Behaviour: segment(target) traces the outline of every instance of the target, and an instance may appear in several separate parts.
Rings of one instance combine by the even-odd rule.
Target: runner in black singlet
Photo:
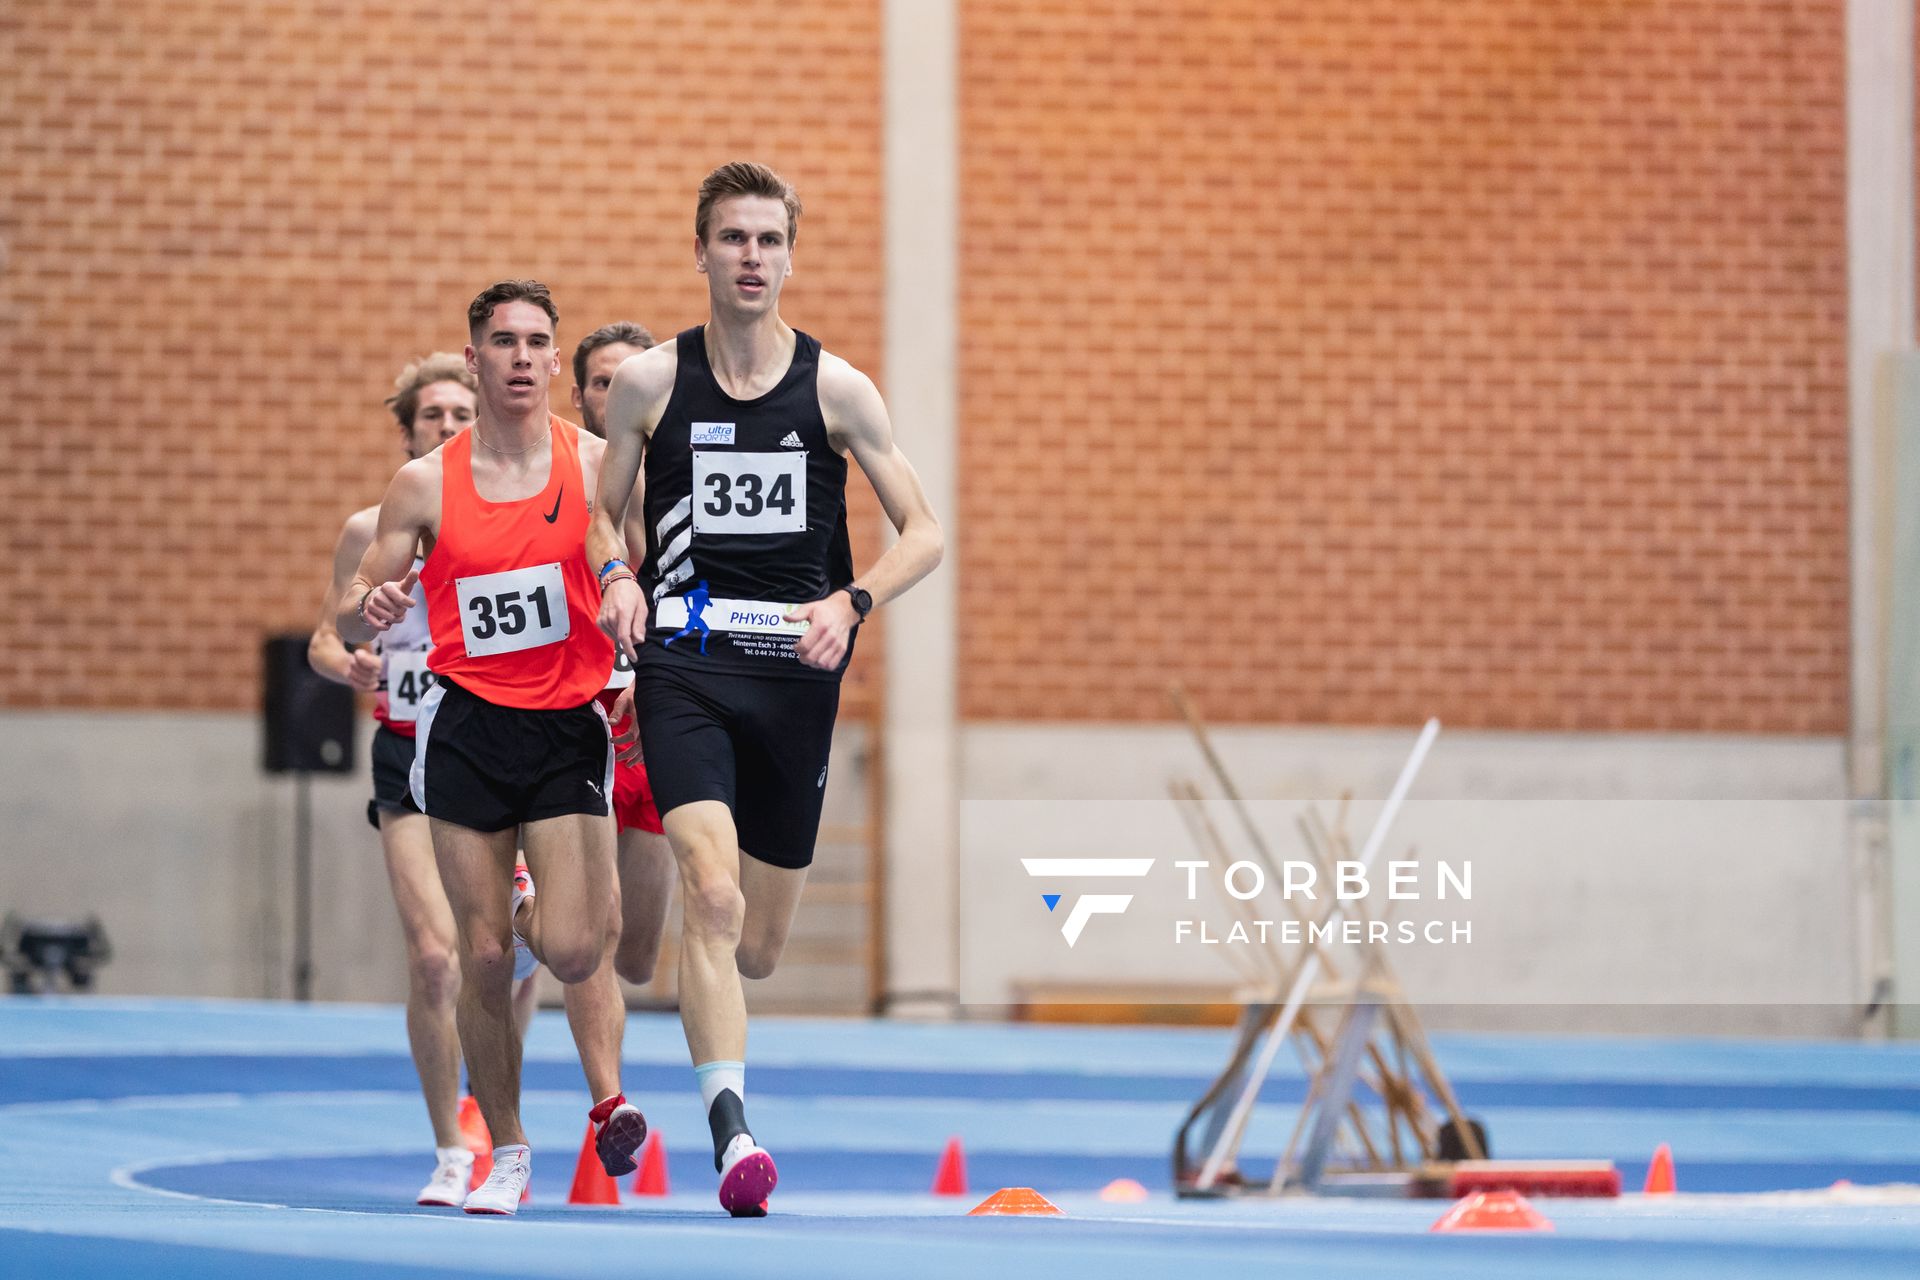
[[[600,623],[635,660],[638,733],[685,893],[680,988],[682,1018],[713,1137],[722,1205],[739,1217],[760,1215],[777,1178],[770,1155],[754,1141],[744,1116],[746,1019],[740,978],[770,975],[787,940],[817,835],[839,689],[859,621],[935,568],[943,537],[911,465],[896,446],[883,402],[869,378],[780,320],[777,297],[791,269],[800,202],[782,178],[761,164],[735,163],[716,170],[702,183],[696,213],[696,267],[709,279],[710,321],[622,364],[607,402],[608,446],[587,550],[604,588]],[[846,525],[847,455],[856,458],[900,536],[892,548],[856,577]],[[620,523],[644,454],[646,547],[639,564],[627,565]],[[682,633],[701,632],[702,645],[666,643]]]

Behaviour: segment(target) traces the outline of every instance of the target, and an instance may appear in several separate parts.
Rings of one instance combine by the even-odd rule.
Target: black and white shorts
[[[596,702],[561,710],[507,708],[494,704],[442,677],[420,702],[410,780],[412,800],[428,816],[479,831],[494,832],[549,818],[575,814],[607,815],[613,780],[614,752],[605,716]]]
[[[811,864],[820,820],[840,687],[838,681],[694,670],[666,661],[647,661],[648,647],[635,674],[635,700],[644,757],[658,810],[664,819],[674,807],[702,800],[719,800],[732,810],[741,850],[762,862],[793,870]]]
[[[372,741],[371,758],[373,794],[367,805],[367,819],[377,830],[380,825],[379,813],[417,814],[421,812],[410,793],[410,776],[415,750],[415,739],[399,734],[382,724],[377,727]]]

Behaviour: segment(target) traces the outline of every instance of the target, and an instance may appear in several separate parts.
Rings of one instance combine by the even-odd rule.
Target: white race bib
[[[634,669],[624,653],[616,648],[614,665],[605,687],[609,689],[623,689],[634,683]]]
[[[806,452],[756,453],[693,450],[693,530],[695,534],[772,534],[806,530]]]
[[[420,702],[437,678],[427,667],[428,651],[421,649],[400,650],[385,653],[387,690],[387,720],[396,723],[412,723],[417,721]]]
[[[496,573],[456,579],[455,584],[466,651],[471,657],[522,651],[564,641],[570,635],[570,619],[561,565],[557,562]]]

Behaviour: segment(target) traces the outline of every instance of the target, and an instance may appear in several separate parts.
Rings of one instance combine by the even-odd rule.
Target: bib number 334
[[[695,450],[693,454],[694,503],[692,528],[696,534],[766,534],[804,531],[806,527],[806,453],[734,453]]]
[[[570,635],[570,620],[561,566],[558,562],[455,580],[466,652],[472,657],[523,651],[563,641]]]

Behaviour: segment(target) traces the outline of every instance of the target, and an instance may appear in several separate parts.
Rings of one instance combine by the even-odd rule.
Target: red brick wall
[[[962,708],[969,718],[1162,719],[1168,679],[1182,678],[1214,717],[1244,721],[1412,723],[1432,712],[1459,726],[1835,734],[1846,727],[1848,649],[1843,20],[1842,0],[1628,3],[1597,0],[1241,0],[1140,5],[1109,0],[970,0],[962,6]]]
[[[745,155],[770,161],[795,181],[808,205],[784,312],[858,365],[878,372],[880,357],[880,16],[875,0],[733,0],[722,17],[697,6],[455,1],[405,4],[12,0],[0,9],[0,336],[7,465],[0,473],[0,706],[242,708],[256,705],[259,636],[312,625],[340,520],[379,495],[400,457],[381,399],[407,355],[464,342],[464,304],[485,284],[508,273],[544,278],[557,294],[563,347],[608,319],[637,318],[663,336],[705,317],[704,281],[691,268],[693,190],[710,166]],[[849,690],[856,711],[877,687],[877,644]],[[856,507],[863,531],[877,519],[870,500]],[[564,376],[552,403],[570,415]]]
[[[1158,718],[1175,675],[1217,716],[1260,721],[1407,722],[1433,711],[1462,726],[1833,733],[1845,728],[1847,644],[1842,20],[1840,0],[1657,5],[1568,0],[1129,4],[963,0],[962,699],[969,718]],[[702,285],[688,265],[691,188],[713,162],[752,153],[787,169],[809,203],[786,313],[863,367],[880,365],[879,13],[872,0],[742,1],[720,21],[689,5],[15,2],[0,10],[0,376],[10,464],[0,472],[0,705],[241,708],[254,704],[258,636],[310,624],[338,520],[377,495],[398,457],[379,400],[406,354],[459,344],[463,303],[496,275],[538,274],[557,290],[564,343],[620,315],[667,333],[702,316]],[[872,636],[851,695],[869,705],[880,654]]]

